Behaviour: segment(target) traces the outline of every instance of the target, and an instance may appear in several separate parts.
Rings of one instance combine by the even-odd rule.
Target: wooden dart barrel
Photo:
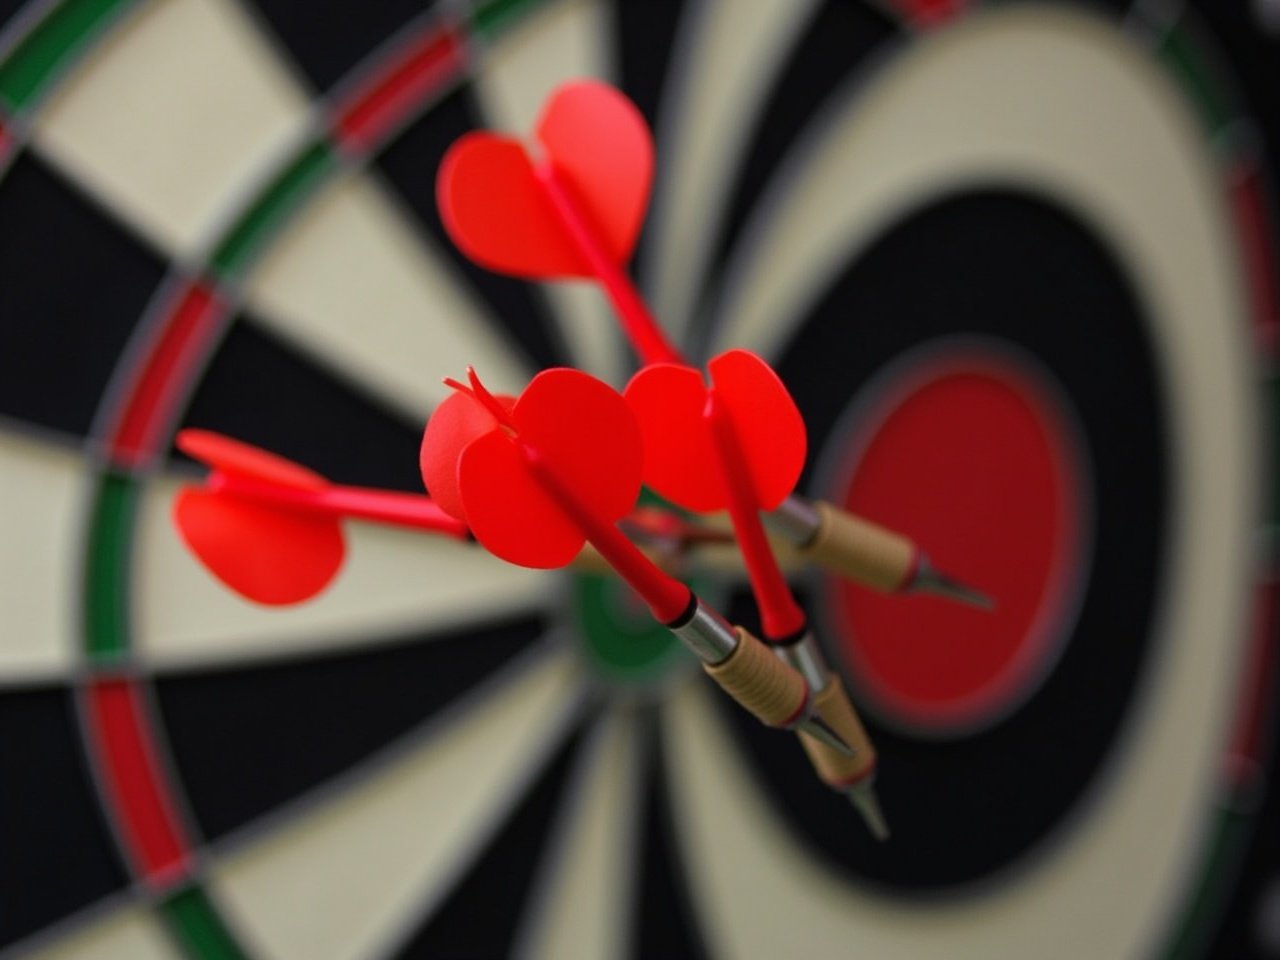
[[[914,571],[916,548],[909,539],[868,521],[859,518],[824,501],[815,501],[813,506],[820,518],[819,528],[811,542],[799,550],[809,560],[861,583],[885,591],[895,591],[906,586]]]
[[[740,643],[725,660],[715,664],[704,664],[705,671],[741,705],[769,727],[788,727],[799,719],[808,699],[808,690],[804,680],[796,670],[776,657],[762,641],[740,627],[734,627]]]

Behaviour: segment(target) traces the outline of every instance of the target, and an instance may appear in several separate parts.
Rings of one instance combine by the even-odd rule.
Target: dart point
[[[881,808],[871,779],[867,778],[851,786],[847,794],[852,804],[862,817],[872,835],[877,841],[884,842],[890,838],[891,832]]]
[[[907,589],[914,592],[928,593],[956,601],[984,611],[993,611],[997,605],[993,599],[953,577],[936,569],[924,554],[918,556],[916,572]]]
[[[836,750],[847,757],[855,757],[855,751],[830,725],[817,714],[810,714],[797,722],[796,726],[816,739]]]

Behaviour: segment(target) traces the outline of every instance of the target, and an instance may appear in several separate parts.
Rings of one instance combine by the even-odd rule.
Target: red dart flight
[[[346,552],[340,522],[333,517],[282,510],[261,502],[222,494],[217,488],[219,478],[236,478],[289,490],[316,492],[328,486],[325,478],[290,461],[246,444],[207,431],[185,430],[176,438],[179,449],[213,469],[211,487],[185,487],[174,502],[174,521],[185,543],[215,576],[241,595],[264,605],[288,605],[309,599],[327,586],[340,569]]]
[[[655,364],[638,371],[624,390],[625,398],[636,418],[644,443],[644,483],[662,496],[687,509],[703,513],[727,508],[730,495],[706,411],[709,389],[698,369],[681,364]],[[772,510],[793,491],[803,468],[807,448],[805,424],[786,387],[765,361],[747,350],[734,349],[713,358],[707,366],[711,382],[734,427],[759,510]]]
[[[338,572],[346,553],[341,520],[357,518],[465,538],[466,527],[425,496],[332,484],[323,477],[283,458],[216,433],[187,429],[176,438],[180,449],[213,469],[204,487],[185,487],[174,502],[174,520],[184,541],[210,571],[232,589],[250,599],[270,606],[306,601],[326,587]]]
[[[631,254],[644,217],[653,173],[653,146],[647,126],[637,108],[616,89],[595,81],[578,81],[561,86],[548,101],[533,132],[539,155],[536,161],[520,141],[486,132],[474,132],[459,139],[446,154],[437,178],[437,201],[446,227],[457,246],[475,262],[496,271],[531,278],[592,277],[599,281],[613,302],[629,339],[644,362],[677,361],[679,357],[622,269]]]
[[[447,380],[458,392],[437,407],[424,434],[420,460],[425,484],[445,510],[466,523],[483,546],[509,563],[538,568],[556,568],[571,562],[587,540],[580,522],[548,493],[529,460],[536,457],[538,470],[548,472],[565,489],[573,491],[580,508],[596,523],[610,526],[632,511],[641,485],[641,444],[635,421],[623,398],[611,387],[580,371],[560,368],[540,372],[516,400],[492,396],[470,369],[470,386]]]
[[[600,239],[603,255],[616,264],[629,260],[647,205],[653,170],[653,148],[645,122],[633,104],[614,88],[590,80],[562,85],[549,100],[535,127],[534,135],[545,160],[537,166],[521,141],[487,132],[468,133],[454,144],[441,165],[437,185],[439,206],[447,229],[469,258],[496,271],[534,278],[595,276],[594,268],[563,226],[541,171],[550,168],[582,211],[594,235]]]

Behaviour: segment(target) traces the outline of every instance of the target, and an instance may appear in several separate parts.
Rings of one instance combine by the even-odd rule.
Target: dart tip
[[[885,819],[871,780],[865,780],[849,788],[848,795],[851,803],[860,814],[872,835],[877,841],[884,842],[890,838],[891,832]]]
[[[853,757],[855,753],[854,749],[820,716],[816,714],[810,714],[796,724],[800,729],[847,757]]]
[[[915,581],[911,584],[911,589],[932,594],[949,599],[986,611],[993,611],[997,605],[992,598],[955,578],[934,568],[926,559],[921,558]]]

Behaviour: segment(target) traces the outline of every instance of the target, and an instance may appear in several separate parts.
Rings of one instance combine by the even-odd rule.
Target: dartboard
[[[1276,148],[1280,53],[1271,3],[963,3],[946,0],[496,0],[429,4],[404,0],[7,0],[0,45],[0,949],[15,956],[155,958],[1180,956],[1280,951],[1276,810],[1267,790],[1274,585],[1267,471],[1276,311],[1268,158]],[[172,448],[178,428],[211,428],[272,450],[342,482],[418,491],[417,444],[446,377],[475,364],[492,387],[516,393],[537,369],[570,363],[621,387],[634,365],[601,295],[589,285],[524,283],[474,268],[449,243],[435,206],[434,175],[448,145],[472,128],[526,132],[551,89],[582,75],[610,80],[637,103],[654,130],[658,175],[633,272],[671,336],[698,359],[740,345],[770,359],[803,409],[811,452],[801,488],[913,537],[933,559],[995,597],[993,612],[923,596],[879,594],[813,571],[793,571],[828,657],[842,673],[882,753],[877,788],[894,834],[877,844],[842,797],[822,787],[791,736],[762,728],[706,683],[686,653],[610,577],[511,568],[472,546],[355,523],[342,575],[315,603],[267,610],[232,595],[183,550],[169,519],[175,490],[200,472]],[[740,574],[711,566],[692,571],[701,591],[751,626],[754,614]]]

